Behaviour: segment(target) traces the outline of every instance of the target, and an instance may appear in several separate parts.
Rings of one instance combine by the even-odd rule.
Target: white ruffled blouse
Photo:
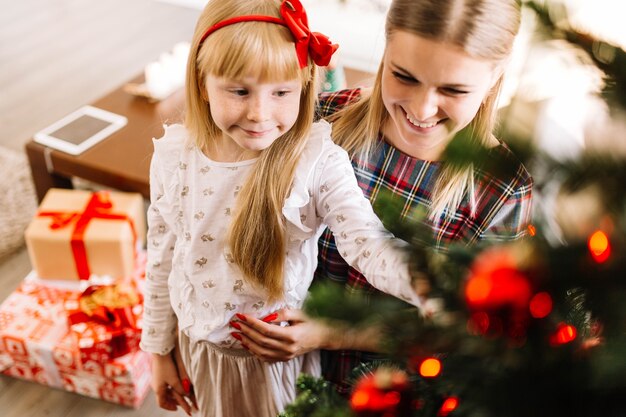
[[[327,225],[333,231],[340,252],[347,262],[362,272],[373,285],[381,290],[419,306],[420,302],[412,289],[405,254],[399,247],[403,244],[385,230],[358,185],[347,153],[331,141],[331,125],[321,120],[313,125],[308,143],[297,168],[291,192],[285,202],[282,212],[287,221],[288,244],[284,272],[284,300],[270,304],[261,292],[248,284],[230,256],[225,237],[237,195],[247,177],[254,168],[256,160],[223,163],[210,160],[197,147],[189,144],[187,129],[180,125],[165,126],[165,136],[153,142],[155,149],[151,165],[151,205],[148,211],[148,261],[141,349],[162,355],[168,353],[175,345],[177,327],[193,341],[207,341],[225,347],[238,346],[239,342],[230,335],[229,323],[237,312],[261,318],[281,308],[299,308],[304,301],[317,265],[317,240]]]

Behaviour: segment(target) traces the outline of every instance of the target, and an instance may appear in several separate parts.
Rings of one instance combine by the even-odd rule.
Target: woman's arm
[[[317,349],[334,350],[352,350],[379,351],[380,329],[376,327],[362,328],[350,328],[344,325],[334,324],[309,318],[301,310],[289,309],[284,309],[277,312],[277,316],[268,322],[248,316],[237,324],[241,326],[242,341],[250,352],[263,360],[270,362],[285,361]],[[280,323],[289,323],[281,327]]]

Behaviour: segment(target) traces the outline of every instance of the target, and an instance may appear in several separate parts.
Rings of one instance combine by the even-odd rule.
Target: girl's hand
[[[179,379],[185,392],[185,396],[191,404],[194,409],[194,411],[198,411],[197,401],[195,395],[194,387],[191,383],[182,359],[178,345],[177,345],[171,353],[173,355],[177,369]]]
[[[156,395],[158,406],[166,410],[176,411],[177,407],[181,407],[186,414],[191,416],[193,406],[197,411],[197,406],[195,402],[195,397],[190,397],[190,403],[184,398],[188,395],[185,391],[182,380],[179,376],[179,370],[175,359],[177,348],[174,351],[166,355],[152,354],[152,387]],[[188,379],[186,373],[184,377]],[[181,368],[185,372],[183,367]]]
[[[238,314],[239,321],[231,322],[232,326],[240,331],[242,345],[253,354],[263,360],[269,362],[287,361],[301,355],[316,349],[329,348],[329,341],[331,330],[323,323],[315,321],[309,318],[300,310],[282,309],[260,320],[246,315]],[[287,322],[290,324],[284,327],[280,326],[280,322]]]

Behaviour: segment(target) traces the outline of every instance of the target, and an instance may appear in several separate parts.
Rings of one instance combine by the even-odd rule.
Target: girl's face
[[[500,74],[493,62],[470,57],[459,47],[426,39],[405,31],[396,31],[388,40],[383,61],[382,86],[382,99],[391,119],[383,128],[383,132],[390,143],[408,155],[425,160],[438,160],[453,135],[470,123]]]
[[[209,75],[205,80],[205,86],[212,118],[223,134],[218,140],[218,155],[210,155],[218,158],[222,161],[232,161],[239,160],[244,155],[248,158],[256,157],[263,150],[269,147],[274,141],[292,128],[296,121],[299,113],[300,99],[302,87],[299,79],[275,83],[261,82],[253,77],[248,77],[241,80],[237,80]]]

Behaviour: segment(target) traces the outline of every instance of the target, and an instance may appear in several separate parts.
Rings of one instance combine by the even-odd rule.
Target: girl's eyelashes
[[[290,92],[290,90],[278,90],[280,91],[276,91],[275,94],[278,97],[283,97],[289,94]]]
[[[246,96],[250,93],[249,90],[242,88],[232,88],[228,90],[231,94],[242,97]],[[291,93],[291,90],[279,90],[272,93],[277,97],[284,97]]]
[[[234,88],[236,89],[231,89],[230,92],[238,96],[244,96],[248,94],[248,90],[241,88]]]

